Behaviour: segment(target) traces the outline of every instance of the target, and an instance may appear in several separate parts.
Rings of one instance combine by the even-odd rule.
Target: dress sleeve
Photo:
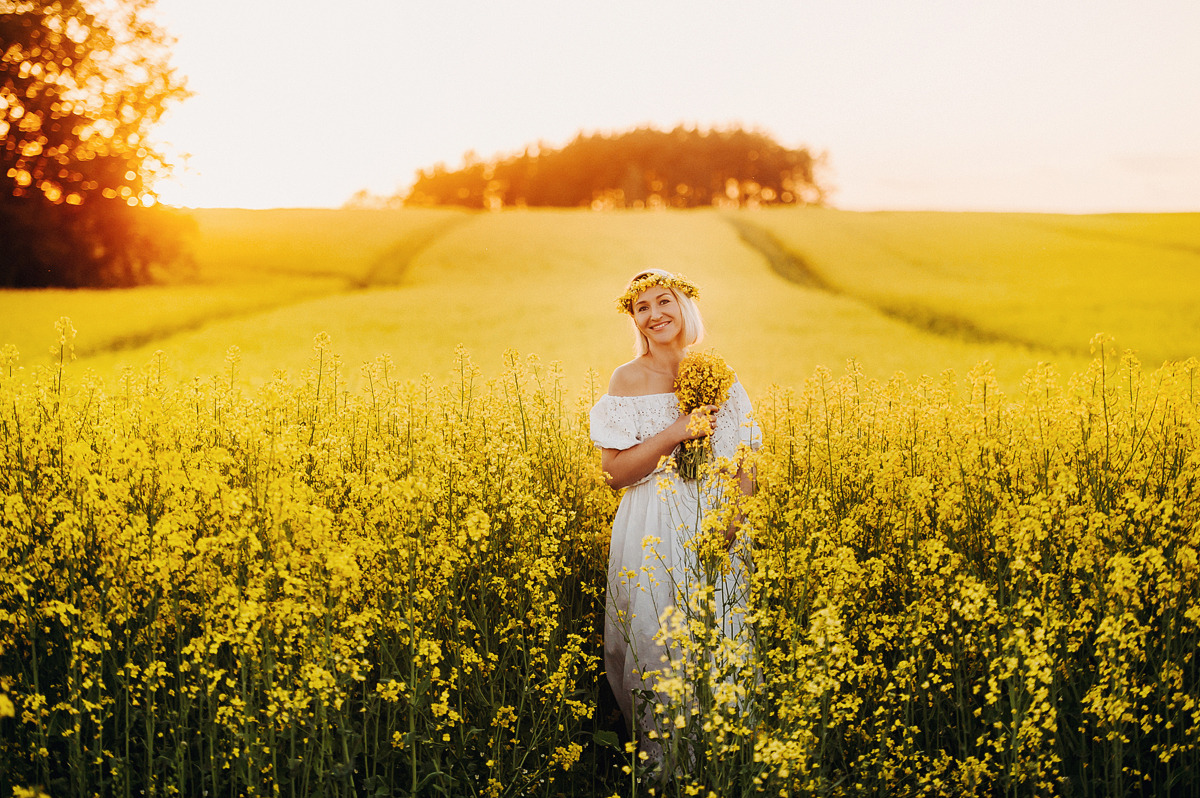
[[[621,450],[630,448],[640,442],[637,432],[636,416],[627,402],[622,402],[620,397],[615,397],[605,394],[596,402],[589,414],[591,439],[598,447]]]
[[[719,457],[731,457],[736,454],[739,445],[745,444],[754,451],[761,447],[761,430],[753,419],[751,400],[740,382],[735,382],[730,389],[729,397],[719,410],[714,427],[713,440],[713,451]]]

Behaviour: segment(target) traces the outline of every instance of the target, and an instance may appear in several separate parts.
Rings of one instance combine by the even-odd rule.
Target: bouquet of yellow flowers
[[[689,353],[681,361],[674,385],[674,393],[678,401],[680,412],[687,414],[705,405],[721,405],[728,399],[730,387],[734,384],[734,372],[714,350]],[[683,442],[676,454],[677,473],[685,479],[695,479],[699,477],[701,465],[711,456],[711,443],[708,436]]]

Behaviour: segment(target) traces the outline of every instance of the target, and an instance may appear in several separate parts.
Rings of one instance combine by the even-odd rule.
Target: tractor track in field
[[[314,278],[340,279],[345,284],[341,290],[333,289],[310,295],[290,298],[284,301],[218,312],[199,318],[183,320],[171,325],[115,337],[98,346],[78,349],[78,355],[83,357],[121,352],[136,349],[173,336],[199,331],[213,323],[256,316],[306,302],[342,295],[364,292],[379,288],[393,288],[401,285],[416,258],[453,229],[470,221],[473,216],[463,216],[445,220],[419,228],[400,237],[394,244],[373,260],[363,274],[356,276],[338,272],[289,271],[285,269],[271,269],[268,273],[284,277],[288,276]]]
[[[1175,254],[1180,253],[1193,256],[1200,255],[1200,245],[1171,240],[1161,240],[1126,233],[1092,229],[1075,225],[1068,222],[1043,221],[1039,219],[1016,217],[1013,221],[1040,230],[1045,230],[1090,242],[1115,243],[1168,252]]]
[[[1044,343],[980,327],[968,318],[937,311],[920,305],[882,302],[865,296],[844,290],[827,279],[801,255],[789,249],[767,229],[738,217],[726,215],[725,218],[746,245],[761,254],[775,273],[792,283],[803,287],[854,300],[871,308],[881,315],[926,333],[973,343],[999,343],[1052,352],[1059,351]]]
[[[475,215],[463,215],[449,218],[417,229],[402,237],[390,248],[377,257],[365,274],[352,283],[355,288],[360,289],[399,285],[406,276],[413,262],[434,243],[443,238],[451,231],[474,220]]]

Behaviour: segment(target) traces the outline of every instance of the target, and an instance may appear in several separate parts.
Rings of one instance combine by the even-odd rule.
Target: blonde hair
[[[704,339],[705,329],[699,308],[695,301],[684,293],[669,285],[668,287],[680,308],[680,321],[685,346],[694,346]],[[634,346],[635,358],[649,353],[649,341],[639,328],[631,315],[631,323],[634,333]],[[662,269],[649,269],[636,274],[630,281],[630,287],[638,281],[650,276],[658,276],[670,279],[676,276]]]

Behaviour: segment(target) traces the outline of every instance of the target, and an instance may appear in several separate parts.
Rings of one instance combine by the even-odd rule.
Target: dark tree
[[[421,171],[405,199],[406,204],[436,204],[483,208],[508,206],[679,207],[726,205],[822,204],[826,193],[814,174],[822,159],[805,148],[787,149],[762,132],[739,129],[707,131],[678,127],[670,132],[641,128],[615,135],[580,135],[560,150],[546,147],[484,162],[473,156],[465,159],[462,169],[451,171],[440,165],[429,171]]]
[[[190,221],[180,213],[156,205],[151,182],[169,167],[147,137],[169,104],[186,96],[185,85],[168,63],[170,43],[164,31],[147,20],[154,0],[0,0],[0,284],[11,286],[70,285],[129,285],[149,280],[155,268],[181,260]]]

